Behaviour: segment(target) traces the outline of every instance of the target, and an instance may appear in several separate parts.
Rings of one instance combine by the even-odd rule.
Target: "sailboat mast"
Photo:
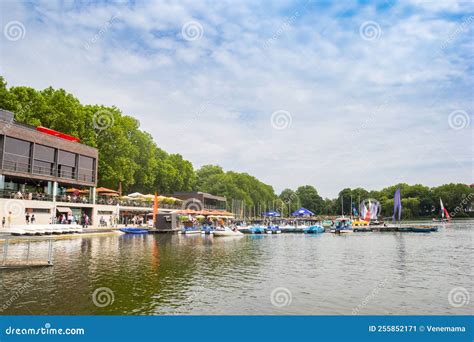
[[[344,217],[344,212],[343,201],[343,197],[341,194],[341,207],[342,217]]]
[[[353,212],[352,208],[353,206],[352,199],[352,195],[351,193],[350,200],[350,218],[353,219]]]

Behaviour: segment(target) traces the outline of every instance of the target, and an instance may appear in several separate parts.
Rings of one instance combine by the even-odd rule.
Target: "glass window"
[[[67,166],[63,165],[59,165],[58,169],[59,175],[59,177],[66,178],[74,178],[74,168],[72,167]]]
[[[54,164],[52,163],[42,161],[38,160],[35,160],[34,163],[33,173],[47,175],[53,175],[53,168]]]
[[[76,155],[76,154],[60,150],[59,149],[58,158],[58,164],[63,165],[69,166],[71,167],[75,167]]]
[[[84,181],[93,181],[95,175],[94,168],[94,158],[84,156],[80,155],[79,158],[79,162],[78,179]]]
[[[6,137],[5,143],[4,160],[4,168],[10,170],[25,172],[29,172],[30,157],[31,143],[26,141],[9,137]]]
[[[45,161],[47,162],[54,163],[54,148],[42,145],[35,145],[34,155],[34,159],[39,160]]]

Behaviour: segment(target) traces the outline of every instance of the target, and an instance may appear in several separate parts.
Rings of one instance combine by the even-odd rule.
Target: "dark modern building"
[[[73,214],[80,215],[83,211],[92,215],[92,204],[94,203],[95,189],[97,182],[97,170],[98,150],[92,147],[81,144],[77,138],[43,127],[36,127],[14,122],[13,113],[0,109],[0,199],[27,200],[58,203],[54,210],[69,213],[73,211],[70,207],[77,207]],[[43,205],[36,205],[29,202],[26,212],[46,214],[47,208]],[[4,210],[0,215],[5,215],[8,208],[3,204]],[[48,209],[50,218],[57,214]],[[62,203],[76,203],[63,208]]]

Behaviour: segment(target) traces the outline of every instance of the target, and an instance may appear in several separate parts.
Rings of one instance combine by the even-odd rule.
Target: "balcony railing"
[[[25,173],[31,173],[37,175],[41,175],[57,177],[65,179],[72,179],[80,181],[88,182],[93,183],[95,180],[95,176],[91,176],[83,174],[77,174],[76,172],[60,171],[54,169],[37,166],[33,166],[31,169],[31,163],[26,163],[14,161],[4,160],[3,163],[3,170],[10,171],[20,172]]]
[[[16,191],[2,190],[4,191],[0,191],[0,198],[27,200],[52,201],[53,200],[53,196],[48,194],[40,193],[24,192]]]
[[[54,196],[42,193],[16,191],[6,190],[0,190],[0,198],[24,200],[53,201]],[[117,198],[103,197],[99,196],[96,200],[96,204],[111,205],[116,205],[140,208],[153,208],[153,202],[145,201],[139,201],[121,200]],[[92,203],[88,196],[80,196],[65,194],[56,196],[56,201],[66,203],[88,204]],[[161,209],[167,209],[176,210],[182,209],[182,204],[171,204],[159,203],[158,207]]]

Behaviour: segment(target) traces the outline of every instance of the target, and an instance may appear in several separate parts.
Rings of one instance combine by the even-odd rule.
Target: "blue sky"
[[[142,128],[153,135],[159,146],[170,152],[179,152],[197,167],[204,164],[221,164],[225,169],[247,172],[274,186],[277,191],[305,184],[313,184],[323,196],[334,196],[344,187],[362,187],[376,189],[399,182],[422,183],[432,186],[449,182],[473,183],[473,130],[473,43],[474,3],[465,1],[339,1],[175,1],[107,1],[103,2],[5,1],[1,3],[1,38],[0,72],[11,85],[28,85],[40,89],[50,86],[67,89],[85,103],[115,105],[141,121]]]

